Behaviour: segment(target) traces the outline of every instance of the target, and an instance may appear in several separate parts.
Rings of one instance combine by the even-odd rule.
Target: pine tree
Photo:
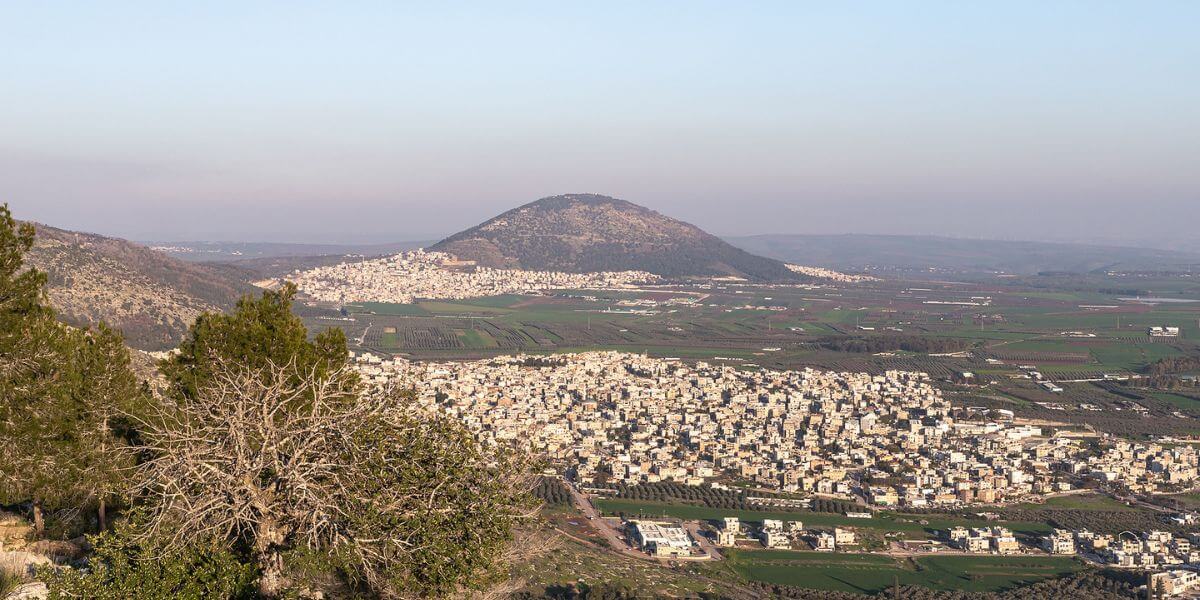
[[[68,480],[70,469],[63,451],[71,441],[57,408],[64,399],[64,382],[69,379],[70,335],[54,321],[53,312],[46,306],[43,290],[45,274],[24,267],[23,259],[34,243],[34,230],[30,224],[16,224],[7,206],[0,207],[0,503],[30,502],[35,529],[40,534],[44,529],[44,509],[65,500],[61,483]]]
[[[116,426],[118,416],[132,408],[142,393],[129,366],[129,357],[120,334],[102,324],[96,331],[71,328],[56,321],[44,295],[45,274],[24,267],[23,257],[33,246],[34,232],[30,224],[17,225],[6,205],[0,208],[0,503],[30,502],[35,531],[40,534],[45,530],[45,511],[66,508],[80,508],[92,501],[102,506],[117,490],[122,470]]]
[[[302,320],[292,313],[292,303],[297,289],[289,282],[281,290],[264,292],[261,298],[243,297],[231,314],[205,313],[198,318],[179,347],[179,353],[161,363],[160,369],[170,382],[173,394],[182,399],[194,399],[202,386],[212,381],[217,360],[250,368],[261,368],[294,364],[299,372],[315,371],[316,375],[326,375],[344,367],[348,357],[345,334],[339,329],[332,328],[320,333],[311,342]]]

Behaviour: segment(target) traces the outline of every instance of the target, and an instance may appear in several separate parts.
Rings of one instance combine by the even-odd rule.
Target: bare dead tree
[[[150,510],[146,535],[177,545],[204,539],[246,542],[261,570],[260,593],[278,597],[290,580],[289,557],[314,554],[356,583],[382,595],[446,593],[484,577],[503,553],[515,522],[528,513],[524,497],[530,483],[520,456],[514,453],[486,451],[457,423],[418,410],[409,395],[397,392],[361,394],[356,373],[345,367],[332,372],[302,371],[292,363],[255,369],[218,361],[212,381],[201,387],[195,399],[164,405],[139,419],[145,448],[151,458],[139,465],[132,491]]]

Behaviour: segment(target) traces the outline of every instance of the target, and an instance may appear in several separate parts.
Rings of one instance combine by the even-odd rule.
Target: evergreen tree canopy
[[[297,289],[289,282],[281,290],[264,292],[260,298],[243,297],[231,314],[205,313],[198,318],[179,348],[179,353],[163,362],[160,369],[171,383],[174,392],[184,399],[195,398],[199,388],[212,380],[216,362],[223,361],[252,369],[293,363],[299,373],[315,371],[318,375],[331,373],[346,364],[348,356],[345,334],[339,329],[331,328],[309,340],[307,331],[301,319],[292,313],[292,302]]]
[[[23,256],[32,247],[35,232],[29,224],[17,224],[6,206],[0,206],[0,503],[32,502],[35,527],[40,532],[43,526],[42,509],[81,508],[85,503],[102,502],[117,492],[121,460],[114,451],[120,442],[114,428],[119,418],[145,397],[129,366],[129,356],[120,333],[101,324],[97,330],[80,330],[58,323],[44,299],[45,274],[24,267]]]

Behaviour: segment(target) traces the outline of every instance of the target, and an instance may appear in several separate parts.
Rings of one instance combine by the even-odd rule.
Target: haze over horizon
[[[0,7],[0,132],[0,197],[22,219],[138,240],[213,240],[364,243],[436,238],[472,226],[520,204],[561,193],[594,192],[626,199],[724,236],[769,233],[875,233],[1103,243],[1200,250],[1194,231],[1200,216],[1200,40],[1194,33],[1200,10],[1196,3],[1012,2],[996,8],[954,4],[831,6],[767,3],[750,12],[714,3],[609,4],[594,7],[541,3],[420,7],[215,3],[136,3],[64,7],[54,2]]]

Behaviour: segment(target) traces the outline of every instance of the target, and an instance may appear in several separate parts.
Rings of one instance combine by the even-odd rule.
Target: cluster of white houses
[[[340,303],[369,302],[410,303],[417,299],[461,299],[509,294],[525,294],[553,289],[618,287],[638,282],[651,282],[660,279],[656,275],[641,271],[573,273],[476,267],[474,263],[461,261],[449,254],[417,250],[382,258],[343,263],[294,272],[287,277],[305,294],[316,301]]]
[[[872,281],[878,281],[878,278],[866,275],[860,275],[848,274],[821,267],[816,267],[792,264],[785,265],[790,271],[811,277],[846,283],[856,283]]]
[[[1043,538],[1043,549],[1052,554],[1063,555],[1085,554],[1113,566],[1153,569],[1186,564],[1200,564],[1200,533],[1192,533],[1182,536],[1165,531],[1126,532],[1116,535],[1094,533],[1087,530],[1066,530],[1058,529]]]
[[[785,549],[804,547],[827,552],[858,549],[859,545],[854,529],[842,527],[806,530],[802,522],[766,519],[756,528],[743,525],[737,517],[725,517],[716,533],[716,544],[722,546],[735,546],[740,541],[755,540],[766,548]],[[694,544],[686,529],[675,524],[641,520],[630,520],[626,524],[630,540],[648,554],[659,557],[683,557],[693,554]]]
[[[806,530],[802,521],[788,520],[764,519],[757,530],[745,528],[736,517],[725,517],[716,535],[718,545],[727,546],[734,546],[747,532],[758,540],[765,548],[780,549],[792,549],[798,544],[806,544],[816,551],[831,551],[858,548],[857,536],[852,528],[836,527],[831,530],[823,529]]]
[[[956,413],[923,373],[891,371],[881,375],[816,371],[748,370],[702,363],[691,365],[629,353],[593,352],[549,357],[511,356],[472,362],[416,363],[367,355],[358,357],[359,370],[373,384],[413,386],[420,405],[461,419],[486,442],[522,442],[557,463],[564,473],[583,484],[740,481],[775,490],[863,498],[877,506],[919,507],[1003,503],[1072,489],[1084,477],[1127,490],[1150,492],[1195,484],[1199,459],[1195,447],[1103,440],[1098,449],[1085,449],[1081,439],[1061,434],[1047,435],[1039,428]]]

